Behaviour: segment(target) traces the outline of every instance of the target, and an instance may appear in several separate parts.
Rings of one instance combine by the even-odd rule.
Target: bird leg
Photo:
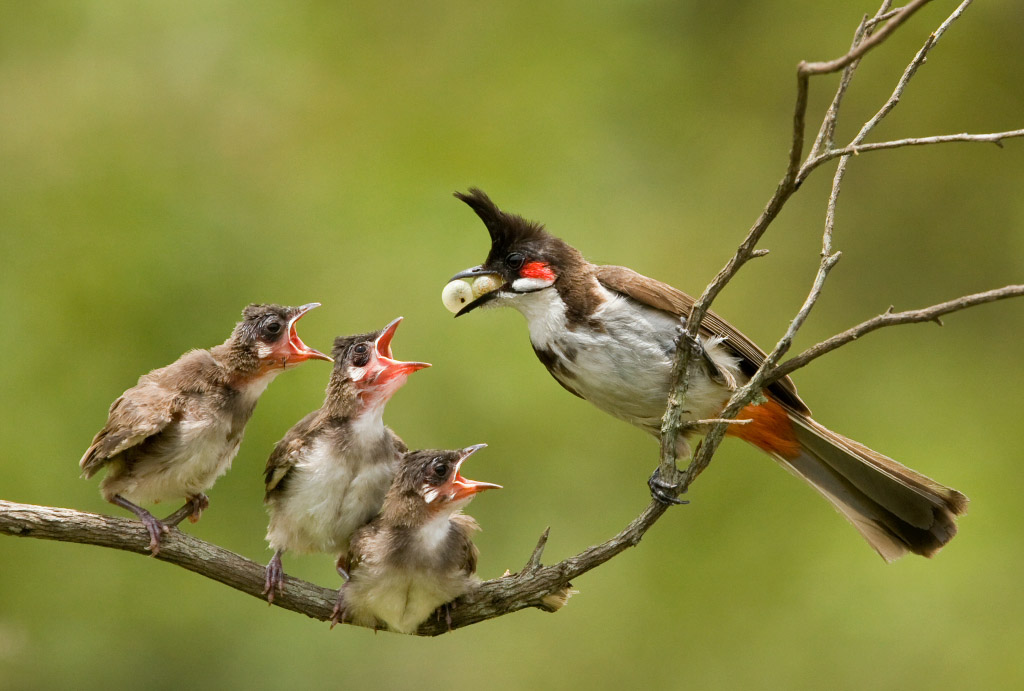
[[[331,630],[339,623],[344,623],[345,619],[346,609],[344,601],[344,589],[350,578],[348,558],[346,553],[341,553],[336,562],[336,570],[345,582],[339,590],[335,606],[332,612],[331,620]]]
[[[183,506],[165,519],[163,521],[164,525],[176,527],[183,520],[187,517],[192,523],[196,523],[199,519],[202,513],[209,505],[209,500],[207,496],[202,493],[187,496],[186,502]]]
[[[349,579],[349,567],[347,555],[343,553],[338,558],[336,564],[336,569],[338,573],[346,583]]]
[[[139,518],[146,528],[150,536],[150,541],[149,548],[153,556],[158,555],[160,541],[163,535],[167,534],[169,530],[167,526],[145,509],[129,501],[117,493],[108,501],[132,512]]]
[[[283,579],[284,575],[281,560],[281,556],[284,550],[277,550],[268,564],[266,568],[265,587],[262,594],[267,596],[268,604],[273,604],[275,593],[279,594],[283,592]]]
[[[674,482],[670,482],[661,476],[661,465],[655,468],[647,482],[647,486],[651,491],[651,496],[654,500],[670,506],[677,506],[691,503],[683,499],[679,499],[679,495],[687,491],[681,487],[683,475],[673,462],[673,471]],[[681,433],[676,439],[676,459],[690,457],[690,443]]]

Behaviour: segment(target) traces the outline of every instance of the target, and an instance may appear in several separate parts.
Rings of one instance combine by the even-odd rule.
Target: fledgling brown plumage
[[[423,362],[404,362],[393,359],[391,343],[401,316],[379,331],[335,339],[332,354],[335,362],[323,406],[300,421],[277,444],[265,467],[266,501],[270,515],[267,540],[275,552],[267,568],[264,594],[270,603],[283,586],[281,556],[285,550],[301,553],[328,552],[339,554],[337,569],[347,579],[347,554],[350,535],[377,515],[406,446],[382,421],[383,408],[412,372],[430,366]]]
[[[471,207],[484,223],[492,241],[485,263],[457,274],[452,280],[473,280],[473,290],[456,285],[445,288],[446,306],[462,315],[482,306],[512,306],[525,316],[535,354],[562,387],[605,411],[658,437],[668,395],[677,339],[695,300],[679,290],[624,267],[590,264],[576,249],[546,231],[542,225],[500,210],[480,189],[454,195]],[[967,497],[815,422],[788,376],[767,386],[762,402],[745,407],[738,417],[751,423],[731,426],[727,433],[754,444],[811,485],[838,509],[885,560],[893,560],[909,552],[931,557],[957,533],[955,518],[966,511]],[[704,354],[690,378],[684,421],[717,418],[737,385],[746,382],[766,358],[759,346],[711,311],[701,322],[699,345]],[[648,482],[655,497],[666,502],[676,501],[656,473]],[[677,456],[690,455],[685,437],[699,432],[692,428],[680,438]]]
[[[171,365],[149,372],[112,403],[107,421],[79,462],[86,479],[104,467],[107,471],[100,488],[104,499],[131,511],[140,518],[150,534],[150,551],[157,555],[162,535],[186,517],[195,522],[209,503],[204,492],[230,467],[257,401],[269,382],[285,369],[309,359],[332,360],[326,355],[305,345],[296,334],[295,323],[319,302],[296,307],[256,304],[247,306],[229,338],[223,344],[207,349],[189,351]],[[176,499],[185,496],[186,504],[162,522],[138,504]]]
[[[475,520],[459,512],[477,492],[501,486],[467,479],[460,474],[460,467],[467,457],[486,445],[480,444],[460,450],[424,450],[409,452],[405,457],[384,502],[380,515],[353,535],[349,550],[351,577],[340,590],[332,624],[340,620],[377,628],[383,623],[391,630],[400,633],[412,633],[438,608],[465,594],[480,581],[475,575],[478,552],[470,537],[479,528]]]

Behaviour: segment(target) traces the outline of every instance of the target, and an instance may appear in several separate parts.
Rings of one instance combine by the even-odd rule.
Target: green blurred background
[[[79,480],[77,464],[112,400],[146,371],[223,340],[247,302],[324,303],[300,325],[305,342],[326,350],[334,336],[378,328],[399,314],[407,317],[394,343],[397,356],[433,362],[390,403],[385,419],[412,447],[489,443],[468,474],[506,486],[477,500],[469,510],[482,523],[480,573],[485,579],[521,567],[545,525],[553,527],[546,560],[561,559],[617,532],[649,501],[644,481],[657,460],[654,441],[566,394],[533,358],[521,317],[510,311],[481,312],[456,321],[440,306],[439,292],[450,275],[483,259],[489,244],[480,222],[450,193],[478,184],[506,208],[543,221],[597,262],[623,264],[696,293],[726,261],[779,179],[788,144],[796,62],[840,55],[867,3],[689,1],[450,3],[217,2],[131,3],[92,1],[4,2],[0,8],[0,307],[8,339],[0,365],[0,498],[126,515],[100,499],[96,482]],[[581,592],[556,616],[528,610],[431,641],[313,622],[155,560],[93,547],[0,537],[0,688],[198,688],[318,686],[447,688],[1020,688],[1024,681],[1024,529],[1019,442],[1024,302],[1006,302],[947,317],[945,327],[909,326],[872,335],[798,373],[799,389],[822,422],[961,490],[973,499],[959,537],[940,556],[885,565],[824,501],[750,448],[730,441],[690,493],[691,505],[670,511],[640,546],[574,583]],[[1024,141],[1004,146],[956,144],[869,154],[853,160],[841,199],[835,246],[845,254],[797,345],[802,348],[889,307],[914,308],[1024,278]],[[1004,1],[973,6],[933,53],[878,138],[1024,127],[1024,4]],[[211,490],[211,510],[188,532],[265,563],[261,470],[274,441],[320,401],[330,367],[315,361],[274,381],[256,410],[233,470]],[[750,266],[716,302],[716,309],[764,345],[778,336],[803,298],[816,265],[831,166],[807,181],[763,243],[772,254]],[[840,125],[846,139],[882,103],[912,53],[955,4],[936,1],[862,65]],[[334,588],[332,557],[288,558],[287,572]],[[836,81],[814,82],[811,108],[820,113]]]

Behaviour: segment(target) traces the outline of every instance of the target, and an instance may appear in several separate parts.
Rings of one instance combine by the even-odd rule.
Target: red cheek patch
[[[526,278],[535,278],[547,281],[555,281],[555,274],[547,262],[536,261],[525,264],[519,272],[521,277]]]

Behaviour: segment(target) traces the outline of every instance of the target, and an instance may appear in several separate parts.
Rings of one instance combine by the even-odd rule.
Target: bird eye
[[[525,261],[525,257],[522,253],[516,252],[508,254],[505,260],[507,266],[513,270],[518,271],[523,265]]]
[[[369,360],[369,346],[365,343],[358,343],[353,348],[353,364],[359,367],[366,365]]]
[[[435,459],[434,464],[431,470],[434,477],[438,480],[443,480],[447,477],[448,471],[448,465],[440,459]]]
[[[263,335],[271,339],[275,338],[281,333],[283,326],[279,320],[272,318],[263,324],[262,329]]]

